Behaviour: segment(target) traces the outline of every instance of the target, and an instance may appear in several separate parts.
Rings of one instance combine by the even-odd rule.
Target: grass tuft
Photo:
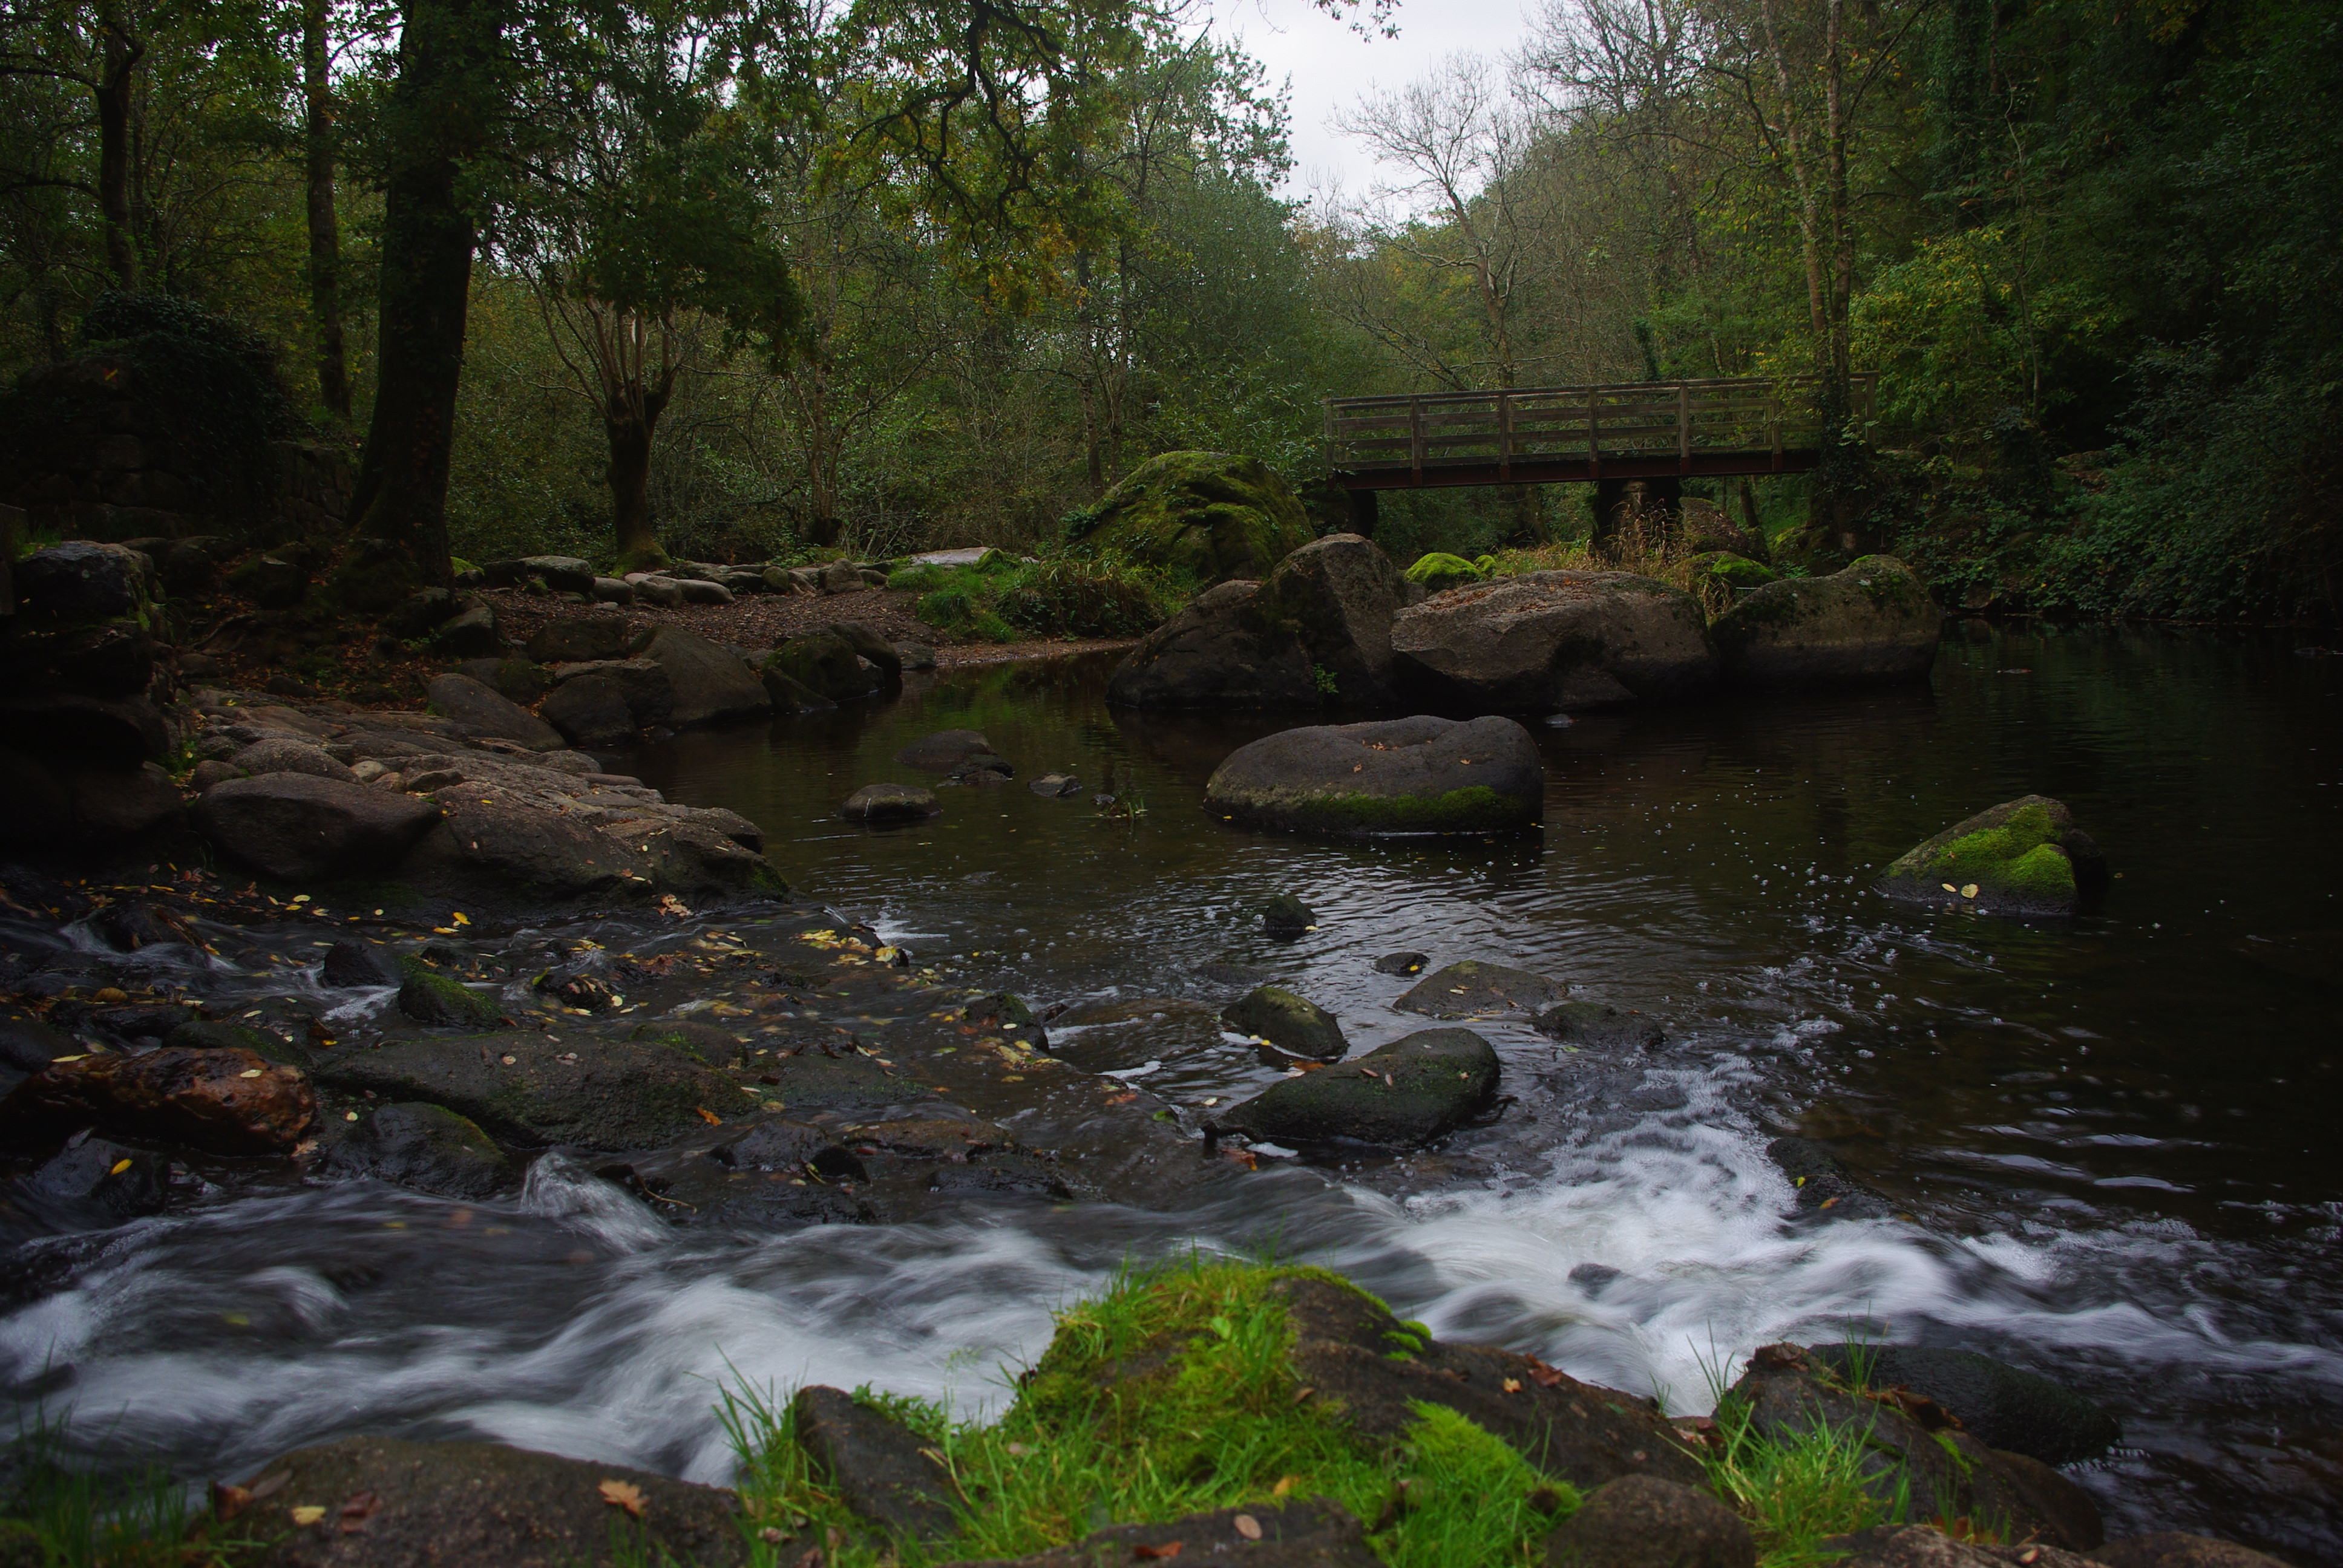
[[[1067,638],[1141,635],[1168,618],[1187,598],[1192,586],[1168,573],[1112,558],[1067,551],[1029,562],[995,555],[975,565],[960,567],[918,566],[897,571],[890,578],[890,588],[917,594],[920,618],[941,630],[1002,642],[1022,638]]]

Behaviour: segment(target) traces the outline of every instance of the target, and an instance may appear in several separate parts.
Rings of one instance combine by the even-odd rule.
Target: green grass
[[[890,578],[890,588],[915,593],[920,618],[940,630],[1001,642],[1028,638],[1100,638],[1141,635],[1169,617],[1187,598],[1192,586],[1160,570],[1135,566],[1121,559],[1067,552],[1029,562],[994,553],[983,563],[962,567],[917,566],[896,571]]]
[[[0,1562],[62,1568],[216,1568],[251,1543],[218,1525],[208,1511],[192,1510],[186,1487],[160,1467],[150,1465],[121,1473],[95,1473],[67,1464],[65,1428],[36,1422],[0,1455]]]
[[[1331,1498],[1371,1525],[1373,1549],[1395,1568],[1537,1563],[1545,1533],[1578,1504],[1574,1489],[1542,1474],[1503,1442],[1446,1407],[1422,1404],[1403,1442],[1388,1452],[1359,1439],[1335,1415],[1296,1399],[1290,1325],[1267,1287],[1281,1278],[1314,1272],[1198,1255],[1158,1267],[1126,1269],[1104,1295],[1062,1312],[1056,1337],[998,1423],[954,1422],[937,1406],[860,1393],[936,1442],[966,1502],[958,1535],[931,1548],[872,1539],[799,1451],[786,1402],[729,1395],[723,1412],[741,1460],[738,1484],[778,1563],[821,1544],[834,1565],[876,1564],[889,1550],[902,1563],[1021,1556],[1072,1541],[1107,1524],[1165,1521],[1212,1510]]]

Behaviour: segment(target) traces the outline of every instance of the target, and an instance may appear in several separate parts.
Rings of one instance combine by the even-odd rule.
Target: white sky
[[[1327,122],[1335,112],[1351,107],[1369,89],[1396,87],[1420,75],[1445,55],[1468,50],[1499,61],[1528,32],[1526,0],[1402,0],[1395,17],[1400,29],[1397,38],[1363,37],[1306,0],[1205,0],[1211,29],[1220,36],[1241,40],[1268,68],[1271,86],[1290,79],[1293,169],[1283,195],[1301,196],[1337,181],[1352,196],[1363,196],[1377,180],[1375,163],[1363,148],[1332,130]]]

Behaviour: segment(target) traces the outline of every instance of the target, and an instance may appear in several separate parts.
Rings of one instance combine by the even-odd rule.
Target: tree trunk
[[[394,91],[392,159],[385,186],[377,389],[367,444],[352,503],[359,535],[390,540],[407,558],[415,586],[446,586],[451,578],[445,509],[456,399],[459,386],[476,234],[472,216],[458,200],[458,156],[472,150],[467,133],[449,127],[465,89],[463,78],[479,65],[468,0],[407,0],[401,39],[399,80]]]
[[[130,196],[131,172],[130,124],[135,68],[145,53],[145,43],[133,35],[115,7],[109,5],[101,13],[104,65],[96,96],[100,147],[98,189],[107,264],[119,289],[136,293],[140,284]]]
[[[604,423],[610,453],[606,477],[612,494],[616,538],[620,571],[652,570],[669,564],[669,557],[657,540],[651,526],[648,489],[651,444],[659,408],[656,403],[639,409],[614,403],[606,412]]]
[[[335,168],[330,136],[332,123],[326,0],[305,0],[303,15],[303,63],[307,170],[307,211],[309,249],[308,278],[317,348],[319,397],[332,414],[346,421],[352,416],[339,296],[338,223],[335,197]]]

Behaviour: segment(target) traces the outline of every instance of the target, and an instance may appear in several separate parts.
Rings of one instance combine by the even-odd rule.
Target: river
[[[1531,724],[1546,759],[1545,826],[1529,838],[1337,844],[1240,830],[1200,805],[1216,760],[1282,719],[1126,715],[1103,703],[1109,660],[1071,659],[913,678],[897,699],[762,729],[687,733],[626,763],[672,799],[744,812],[792,882],[968,980],[1077,1010],[1051,1026],[1055,1053],[1195,1106],[1275,1077],[1201,1013],[1212,964],[1252,965],[1334,1010],[1358,1049],[1409,1032],[1374,959],[1397,949],[1518,964],[1664,1022],[1670,1043],[1631,1068],[1584,1065],[1526,1027],[1493,1025],[1513,1103],[1429,1156],[1253,1177],[1238,1198],[1172,1211],[1026,1202],[927,1222],[749,1235],[677,1230],[558,1155],[539,1159],[516,1201],[461,1206],[367,1183],[251,1191],[103,1233],[22,1244],[0,1302],[0,1365],[19,1411],[70,1412],[80,1441],[113,1457],[154,1456],[191,1476],[237,1473],[283,1449],[355,1430],[496,1439],[718,1481],[730,1462],[713,1409],[721,1390],[868,1382],[984,1411],[1047,1339],[1052,1308],[1101,1285],[1122,1261],[1194,1245],[1272,1252],[1340,1268],[1439,1333],[1530,1350],[1579,1376],[1700,1411],[1757,1343],[1860,1336],[1982,1350],[2057,1376],[2121,1416],[2124,1448],[2075,1473],[2122,1533],[2204,1529],[2310,1563],[2343,1563],[2343,1171],[2328,1141],[2343,1084],[2343,659],[2298,655],[2294,636],[2152,628],[2049,630],[1964,623],[1947,639],[1931,690],[1704,704]],[[2029,790],[2068,801],[2119,876],[2102,914],[2038,925],[1893,907],[1867,890],[1886,861],[1955,819]],[[1021,771],[1008,788],[946,790],[942,818],[896,832],[847,827],[835,806],[860,783],[915,777],[888,760],[910,739],[957,726],[981,729]],[[1892,1218],[1802,1215],[1764,1146],[1783,1132],[1820,1140],[1889,1202]],[[1277,891],[1309,902],[1319,926],[1290,944],[1266,938],[1254,911]],[[1049,769],[1079,775],[1079,795],[1043,799],[1021,784]],[[1136,818],[1102,818],[1089,802],[1109,774]]]

